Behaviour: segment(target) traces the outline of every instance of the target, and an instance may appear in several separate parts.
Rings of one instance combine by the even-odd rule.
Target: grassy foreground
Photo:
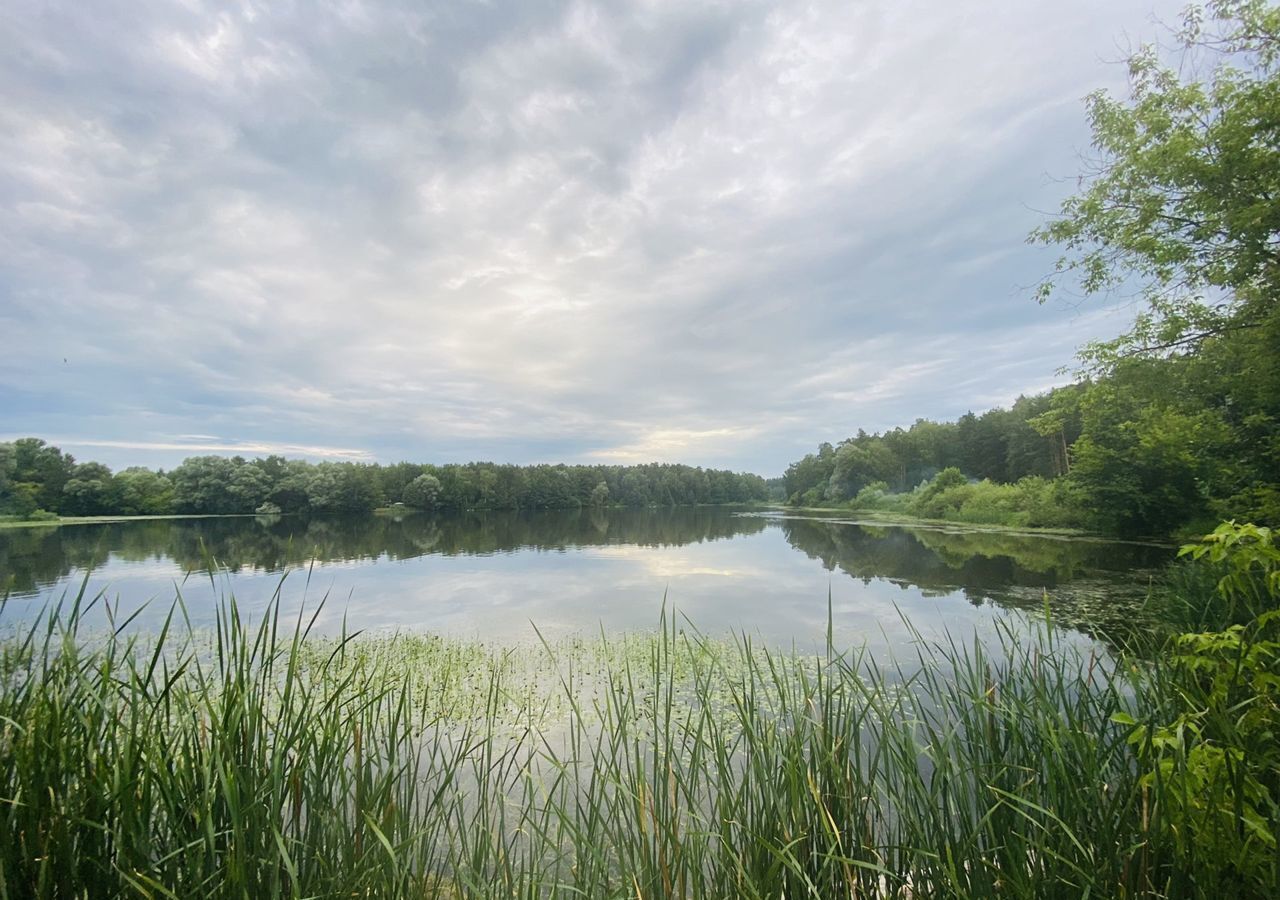
[[[689,898],[1273,896],[1277,878],[1277,620],[1256,606],[1275,603],[1277,571],[1240,555],[1271,543],[1268,536],[1218,551],[1220,609],[1245,623],[1222,632],[1178,638],[1148,662],[1118,665],[1056,642],[1052,627],[1005,629],[998,645],[921,645],[919,658],[883,667],[858,652],[774,653],[743,639],[709,639],[668,619],[655,635],[573,640],[513,652],[422,636],[323,638],[272,613],[251,626],[228,600],[211,631],[190,628],[178,604],[161,633],[142,637],[83,596],[0,642],[0,897],[492,897]]]

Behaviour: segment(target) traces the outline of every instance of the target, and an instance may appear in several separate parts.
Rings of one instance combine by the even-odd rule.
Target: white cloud
[[[1151,33],[1147,0],[1069,4],[812,3],[427,5],[389,0],[307,9],[280,4],[140,6],[48,4],[15,11],[0,74],[0,423],[6,431],[85,436],[115,450],[253,452],[248,445],[385,458],[674,459],[776,472],[811,442],[928,417],[948,417],[1050,382],[1080,341],[1117,330],[1124,322],[1035,307],[1024,289],[1046,267],[1046,255],[1021,239],[1067,187],[1044,177],[1074,172],[1074,148],[1087,138],[1079,96],[1124,74],[1106,63],[1121,32]],[[149,437],[213,431],[235,439],[186,443]]]
[[[247,456],[279,455],[293,457],[356,462],[372,462],[374,457],[366,450],[250,441],[225,441],[217,439],[199,440],[190,435],[174,441],[120,441],[54,436],[47,441],[64,449],[101,448],[146,451],[177,451],[185,456],[206,453],[229,453]],[[6,435],[5,440],[12,440],[25,436],[20,434]]]

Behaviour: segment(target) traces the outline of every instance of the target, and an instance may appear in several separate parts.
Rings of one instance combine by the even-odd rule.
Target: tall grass
[[[1181,842],[1164,781],[1154,782],[1131,723],[1165,721],[1172,699],[1152,686],[1153,675],[1058,642],[1052,625],[1009,620],[995,644],[918,641],[918,657],[882,665],[859,651],[776,652],[744,636],[711,639],[669,616],[654,635],[560,641],[513,652],[417,635],[317,637],[306,620],[282,621],[278,604],[253,624],[227,599],[211,632],[193,628],[177,603],[158,635],[140,636],[83,594],[0,642],[0,897],[413,897],[716,898],[1265,896],[1229,859]]]

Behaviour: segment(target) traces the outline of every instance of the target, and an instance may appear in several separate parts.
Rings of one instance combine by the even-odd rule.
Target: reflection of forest
[[[314,559],[322,562],[379,558],[408,559],[428,554],[485,555],[524,549],[551,551],[574,547],[608,545],[673,546],[760,532],[767,526],[763,518],[731,515],[720,509],[694,507],[632,510],[590,509],[525,512],[477,512],[435,516],[411,514],[403,517],[372,515],[343,518],[225,518],[161,520],[51,528],[16,529],[0,532],[0,588],[18,592],[32,591],[108,558],[133,562],[170,560],[186,571],[204,572],[210,555],[221,568],[235,572],[245,569],[273,572]]]
[[[975,606],[991,600],[1002,606],[1041,609],[1047,592],[1053,613],[1062,624],[1093,633],[1099,629],[1113,633],[1136,624],[1135,611],[1147,594],[1150,576],[1172,558],[1171,550],[1159,547],[979,531],[959,532],[903,527],[879,527],[828,522],[817,519],[789,518],[780,521],[789,543],[830,570],[838,569],[861,580],[885,579],[920,588],[926,595],[941,595],[959,591]]]
[[[550,551],[598,545],[672,546],[758,533],[776,521],[790,545],[826,566],[862,580],[886,579],[939,596],[960,590],[975,605],[993,600],[1003,606],[1041,608],[1045,590],[1062,623],[1092,631],[1100,625],[1133,623],[1133,611],[1146,592],[1145,574],[1164,563],[1171,554],[1162,548],[1003,534],[852,525],[814,519],[738,516],[716,508],[659,508],[636,510],[590,509],[573,510],[331,518],[224,518],[163,520],[0,532],[0,585],[16,593],[33,591],[104,560],[173,562],[184,571],[204,572],[209,555],[225,570],[274,572],[315,559],[321,562],[384,558],[399,560],[428,555],[485,555],[527,549]]]

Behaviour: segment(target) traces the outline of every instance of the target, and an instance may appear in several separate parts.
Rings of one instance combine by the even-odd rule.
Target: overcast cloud
[[[309,458],[606,462],[679,461],[776,474],[819,441],[987,408],[1057,383],[1080,342],[1123,329],[1132,311],[1038,306],[1028,291],[1054,256],[1022,239],[1073,185],[1088,138],[1081,99],[1096,87],[1123,88],[1125,49],[1159,35],[1154,19],[1175,20],[1178,4],[1123,0],[971,2],[449,2],[0,2],[0,438],[34,434],[109,464],[170,464],[194,452],[285,453]]]

